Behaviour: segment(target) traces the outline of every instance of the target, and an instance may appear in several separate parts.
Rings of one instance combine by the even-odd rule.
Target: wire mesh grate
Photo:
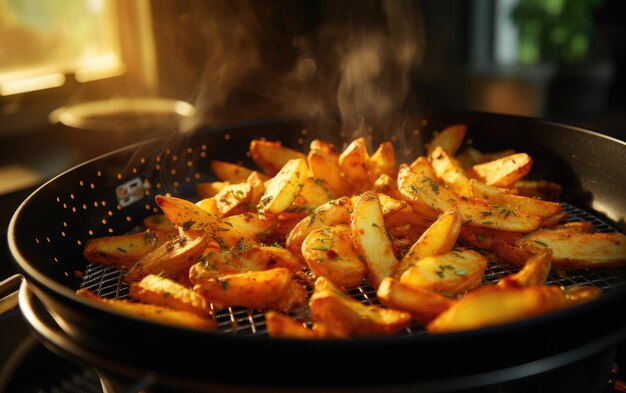
[[[623,289],[626,285],[626,269],[620,268],[610,269],[583,269],[563,271],[552,270],[548,277],[547,284],[561,286],[566,288],[576,285],[591,285],[605,292]],[[211,305],[216,319],[218,332],[243,335],[267,335],[264,312],[260,310],[251,310],[239,307],[215,308]],[[121,299],[128,298],[128,287],[123,280],[125,271],[114,267],[95,264],[88,264],[79,287],[88,289],[100,296],[108,298]],[[583,221],[591,222],[596,232],[616,232],[614,228],[591,213],[564,202],[560,202],[567,214],[566,222]],[[483,280],[483,284],[494,283],[506,276],[518,272],[520,267],[512,264],[505,264],[489,261]],[[365,280],[358,285],[347,289],[348,294],[355,299],[366,304],[380,305],[374,288]],[[406,329],[401,335],[412,335],[425,333],[424,327],[414,324]],[[298,314],[298,318],[305,320],[310,325],[308,310],[304,309]],[[309,298],[312,292],[312,287],[309,281],[301,281],[305,285]]]

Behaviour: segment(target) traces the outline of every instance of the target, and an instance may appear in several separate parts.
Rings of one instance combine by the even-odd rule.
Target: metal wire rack
[[[611,269],[581,269],[565,271],[551,271],[546,284],[555,284],[566,288],[576,285],[591,285],[598,288],[604,292],[620,289],[626,287],[626,270],[621,268]],[[213,309],[217,324],[217,332],[245,335],[267,335],[264,312],[260,310],[253,310],[237,307]],[[88,264],[79,287],[88,289],[100,296],[108,298],[123,299],[128,297],[128,287],[123,281],[125,270],[109,266],[94,264]],[[587,221],[593,224],[595,231],[602,232],[613,232],[617,230],[591,213],[565,202],[561,202],[563,207],[567,214],[567,221]],[[517,272],[519,267],[512,264],[504,264],[500,262],[489,261],[483,280],[483,284],[494,283],[506,276]],[[366,304],[380,304],[376,296],[375,290],[365,280],[360,284],[347,290],[350,296]],[[413,335],[425,333],[424,327],[415,324],[406,329],[403,335]],[[303,282],[310,297],[312,288],[309,282]],[[308,315],[305,310],[304,314],[298,316],[306,319]]]

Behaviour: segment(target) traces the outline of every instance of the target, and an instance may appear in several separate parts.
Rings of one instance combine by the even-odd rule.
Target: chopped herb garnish
[[[484,216],[488,216],[492,215],[492,212],[490,211],[485,211],[481,212],[481,215]]]
[[[477,233],[475,235],[476,239],[480,242],[482,242],[486,240],[486,237],[484,235]]]
[[[463,276],[467,273],[467,269],[462,269],[460,270],[456,270],[455,273],[460,276]]]
[[[163,291],[162,293],[163,297],[168,297],[170,294],[171,293],[167,291]]]
[[[491,221],[482,221],[481,224],[488,225],[492,225],[495,224]]]
[[[126,253],[127,251],[125,249],[118,247],[116,247],[117,250],[121,252]]]
[[[329,249],[328,247],[324,246],[316,246],[311,248],[314,250],[323,251],[328,251]]]
[[[190,229],[190,228],[197,222],[193,220],[189,220],[184,222],[181,224],[182,229],[185,230],[185,231]]]
[[[534,241],[535,243],[545,247],[549,247],[547,246],[549,245],[541,241],[535,240]]]

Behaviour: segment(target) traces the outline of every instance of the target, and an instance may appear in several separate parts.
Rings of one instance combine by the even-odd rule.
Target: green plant
[[[602,0],[519,0],[511,14],[512,21],[516,24],[519,30],[519,61],[524,64],[536,64],[542,62],[554,62],[563,64],[580,63],[588,59],[590,43],[594,28],[593,11],[601,5]]]

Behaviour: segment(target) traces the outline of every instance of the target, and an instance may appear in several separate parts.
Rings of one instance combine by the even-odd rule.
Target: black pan
[[[17,269],[25,277],[20,296],[20,308],[44,344],[60,354],[95,366],[103,373],[123,379],[188,390],[213,391],[237,386],[240,390],[313,389],[444,392],[474,388],[489,391],[526,391],[531,388],[557,385],[560,391],[592,392],[606,384],[616,347],[626,336],[626,315],[621,311],[626,299],[626,272],[622,269],[571,272],[565,277],[553,273],[549,279],[559,284],[590,283],[603,289],[604,293],[598,300],[548,315],[500,326],[459,333],[430,335],[418,329],[393,337],[314,341],[268,338],[261,312],[234,309],[217,319],[221,327],[218,332],[206,332],[148,322],[117,313],[92,301],[75,295],[76,288],[93,288],[106,297],[123,297],[127,294],[116,269],[88,265],[81,253],[88,238],[132,232],[146,215],[158,212],[153,196],[164,192],[194,200],[194,183],[215,179],[209,169],[209,160],[216,159],[255,166],[246,153],[253,137],[281,141],[286,145],[306,152],[312,139],[319,137],[341,146],[354,136],[348,132],[321,132],[300,119],[283,119],[242,123],[221,128],[203,128],[186,137],[152,140],[107,154],[71,169],[39,188],[17,209],[10,224],[8,238]],[[591,220],[598,231],[621,231],[625,230],[626,144],[592,131],[532,118],[482,113],[453,112],[425,114],[403,130],[374,131],[369,135],[373,147],[383,140],[393,140],[401,161],[411,159],[424,152],[423,144],[435,131],[455,122],[469,126],[467,137],[479,151],[494,151],[510,148],[529,153],[535,161],[531,175],[562,184],[564,191],[562,199],[572,220]],[[117,198],[115,188],[122,184],[140,189],[138,202]],[[492,277],[512,272],[502,267],[494,267]]]

